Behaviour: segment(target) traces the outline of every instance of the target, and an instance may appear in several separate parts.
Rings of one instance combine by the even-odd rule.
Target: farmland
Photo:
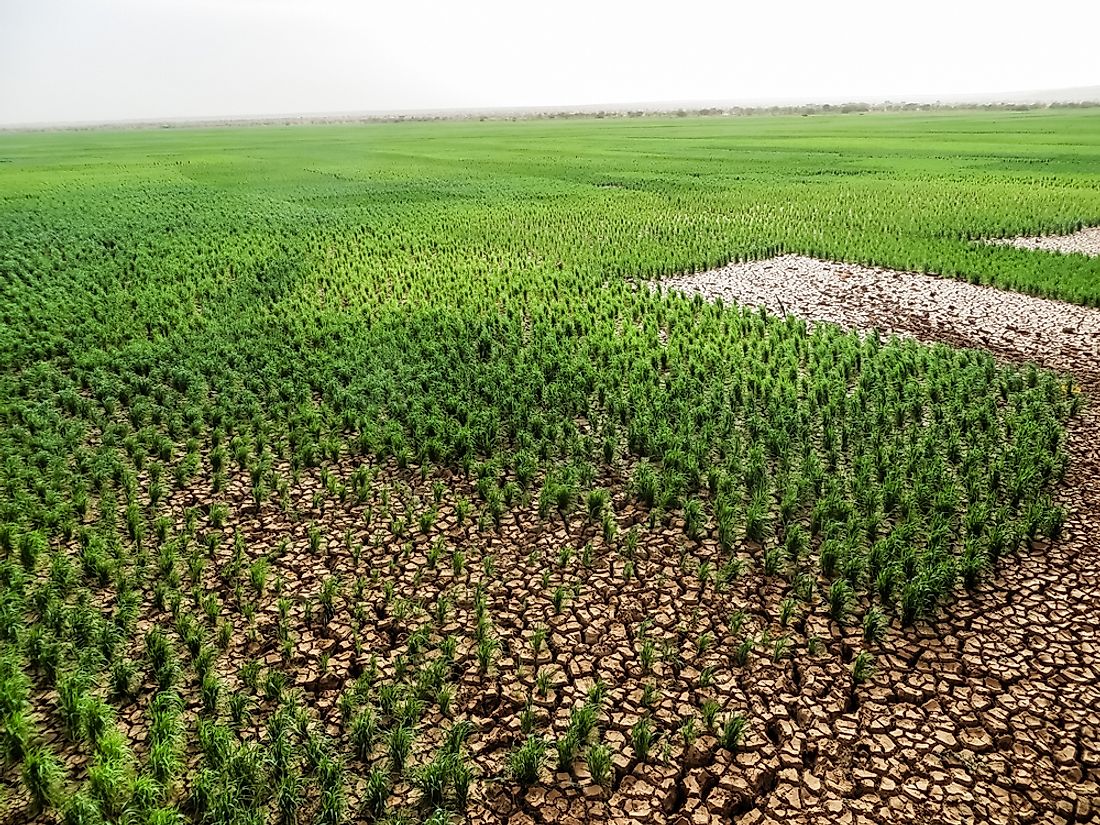
[[[1034,821],[1094,817],[1100,721],[1081,708],[1098,679],[1096,627],[1063,615],[1062,603],[1096,603],[1095,426],[1096,365],[971,338],[856,330],[654,288],[660,278],[789,254],[945,277],[1100,308],[1100,258],[982,242],[1100,225],[1100,115],[1068,112],[383,124],[0,135],[0,809],[4,821],[300,823],[367,821],[763,821],[772,816],[919,822],[921,817]],[[1010,720],[1035,669],[1046,692],[1018,736]],[[1022,611],[1070,634],[1014,625]]]

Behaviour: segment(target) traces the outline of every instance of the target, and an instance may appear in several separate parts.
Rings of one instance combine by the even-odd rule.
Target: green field
[[[1082,402],[1069,380],[1031,367],[998,365],[986,354],[855,334],[652,292],[643,280],[786,252],[937,273],[1100,307],[1100,259],[977,244],[976,238],[1069,231],[1100,223],[1100,113],[1068,112],[423,123],[0,134],[0,738],[9,821],[62,811],[73,821],[295,821],[329,823],[402,811],[422,819],[479,805],[503,784],[553,783],[542,764],[582,764],[611,794],[618,781],[602,732],[619,730],[637,763],[679,723],[651,709],[622,720],[607,711],[654,678],[671,693],[687,658],[716,673],[822,657],[862,681],[885,634],[931,619],[1031,537],[1057,534],[1062,517],[1050,495],[1065,469],[1064,424]],[[568,639],[597,569],[639,600],[675,579],[686,585],[703,628],[682,632],[651,617],[631,627],[630,668],[557,687],[552,711],[535,719],[549,683],[518,651],[547,630]],[[733,693],[715,692],[699,713],[729,751],[755,723]],[[487,714],[500,729],[466,731],[482,678],[529,699]],[[463,744],[490,733],[507,741],[495,758]],[[863,640],[852,663],[840,655],[843,634]],[[810,630],[817,618],[835,630],[835,639]]]

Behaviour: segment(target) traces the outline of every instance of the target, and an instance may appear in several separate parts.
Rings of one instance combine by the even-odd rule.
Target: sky
[[[693,101],[778,102],[875,101],[1100,85],[1100,0],[921,0],[901,4],[884,0],[679,0],[675,2],[572,0],[532,3],[521,0],[395,0],[0,0],[0,125],[381,111]]]

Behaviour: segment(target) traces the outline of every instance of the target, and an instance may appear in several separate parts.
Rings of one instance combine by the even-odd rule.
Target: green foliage
[[[852,587],[845,579],[837,579],[831,585],[828,593],[829,615],[840,624],[845,623],[853,597]]]
[[[62,822],[66,825],[100,825],[105,822],[103,814],[95,800],[83,792],[79,792],[69,797],[65,804]]]
[[[368,775],[365,788],[363,792],[363,810],[367,817],[374,819],[380,819],[384,814],[390,790],[389,780],[385,772],[379,768],[373,768]]]
[[[732,751],[736,750],[740,743],[747,725],[747,721],[743,716],[736,714],[731,714],[723,723],[719,737],[719,741],[722,747],[728,750]]]
[[[63,787],[66,776],[65,768],[58,757],[47,747],[35,747],[25,752],[22,764],[22,778],[23,784],[31,800],[33,813],[37,814],[60,805],[63,797]]]
[[[593,743],[589,748],[586,755],[586,763],[593,780],[597,785],[606,786],[610,783],[612,772],[612,765],[610,749],[601,743]]]
[[[388,732],[386,739],[386,749],[392,770],[396,773],[400,773],[403,769],[410,754],[415,736],[415,730],[407,724],[399,724]]]
[[[630,738],[633,746],[635,757],[640,761],[646,761],[657,738],[657,733],[649,716],[643,716],[633,725],[630,731]]]
[[[367,707],[358,712],[352,721],[349,733],[350,738],[356,757],[365,763],[369,762],[374,744],[379,732],[378,718],[373,708]]]
[[[712,730],[714,729],[718,711],[720,707],[719,703],[713,699],[708,698],[704,700],[700,708],[702,719],[707,730]]]
[[[874,673],[875,665],[874,656],[867,651],[862,651],[853,659],[851,670],[853,681],[857,684],[864,682]]]
[[[410,758],[417,733],[455,710],[455,672],[474,659],[483,677],[544,654],[548,632],[585,613],[584,578],[607,563],[625,592],[656,585],[652,526],[684,524],[682,569],[704,599],[740,587],[743,572],[785,589],[777,613],[782,636],[735,612],[727,629],[691,625],[678,638],[633,636],[648,705],[659,705],[658,676],[684,668],[684,653],[748,665],[754,649],[777,660],[800,654],[796,641],[823,599],[836,622],[860,624],[867,645],[882,644],[889,623],[931,619],[961,583],[971,589],[1026,541],[1058,536],[1065,516],[1050,496],[1067,469],[1063,423],[1085,403],[1077,386],[1035,368],[1003,366],[981,353],[866,335],[648,290],[645,280],[783,252],[914,269],[1100,306],[1100,263],[1082,256],[1041,254],[972,242],[979,237],[1071,229],[1100,219],[1094,111],[808,119],[738,118],[660,122],[453,123],[0,136],[0,316],[0,748],[40,813],[74,823],[130,820],[162,825],[198,821],[294,823],[303,806],[321,824],[349,819],[342,753],[365,775],[364,817],[384,817],[391,784],[413,781],[426,819],[464,808],[474,774],[462,746],[471,729],[455,721],[431,761]],[[502,528],[529,502],[544,520],[580,519],[588,532],[533,574],[545,576],[528,652],[489,618],[504,563],[450,537],[459,530]],[[302,705],[303,633],[330,640],[350,624],[355,663],[393,652],[345,694],[340,740],[330,740]],[[597,785],[611,782],[611,759],[596,730],[609,686],[598,684],[552,744],[558,768],[583,755]],[[551,742],[532,734],[543,708],[532,695],[518,716],[525,737],[508,756],[508,776],[525,787],[537,782]],[[34,726],[53,719],[87,758],[66,801],[64,767]],[[151,685],[141,772],[117,724]],[[293,527],[276,550],[249,540],[276,500]],[[704,702],[701,721],[733,749],[745,721]],[[659,735],[648,715],[630,729],[635,757],[650,758]],[[388,540],[423,569],[373,568],[372,557]],[[322,684],[345,672],[347,646],[319,654]],[[291,577],[281,556],[307,548],[316,576]],[[197,768],[185,739],[184,706],[202,748]],[[331,506],[356,506],[355,523],[332,528]],[[549,697],[553,676],[535,661],[534,694]],[[874,659],[864,651],[851,665],[855,683],[870,677]],[[478,616],[473,644],[464,625],[472,590]],[[373,633],[391,633],[395,651],[371,651]],[[698,661],[700,690],[716,680],[714,666]],[[302,497],[299,482],[310,473],[321,481]],[[450,583],[426,604],[420,591]],[[446,483],[467,478],[477,494]]]
[[[547,743],[542,737],[530,735],[522,743],[514,748],[509,755],[507,763],[509,776],[522,787],[529,787],[537,782],[547,747]]]
[[[869,643],[876,642],[881,642],[885,637],[888,626],[888,620],[881,608],[876,605],[871,605],[865,614],[863,620],[863,632],[864,640]]]

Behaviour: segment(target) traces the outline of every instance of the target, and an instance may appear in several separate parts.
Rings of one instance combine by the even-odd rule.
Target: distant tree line
[[[991,102],[987,103],[901,102],[821,104],[679,108],[590,109],[586,108],[551,110],[458,110],[385,114],[359,114],[233,118],[42,126],[24,126],[0,127],[0,133],[27,131],[85,131],[106,128],[189,128],[199,126],[251,125],[256,126],[290,125],[457,121],[517,121],[524,120],[693,117],[734,117],[768,115],[796,115],[843,114],[877,112],[981,111],[1027,111],[1045,109],[1083,109],[1100,107],[1100,100],[1068,102]]]

